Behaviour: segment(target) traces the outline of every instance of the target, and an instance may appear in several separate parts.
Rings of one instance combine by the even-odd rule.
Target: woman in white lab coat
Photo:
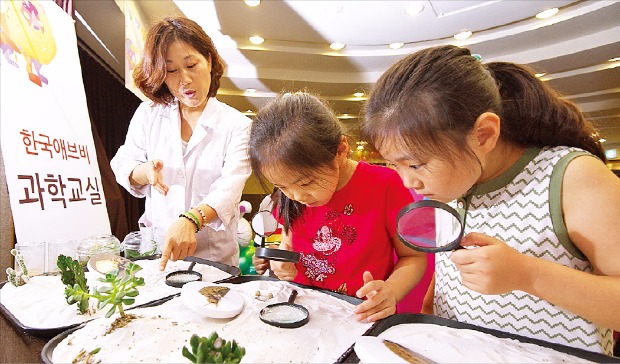
[[[118,183],[127,189],[133,196],[146,198],[144,214],[139,222],[152,229],[162,249],[160,269],[164,269],[168,260],[176,260],[192,255],[231,265],[238,265],[239,251],[236,236],[239,211],[238,205],[244,185],[250,174],[247,146],[251,120],[238,111],[215,99],[224,67],[223,63],[211,39],[198,24],[184,17],[168,17],[155,24],[148,32],[142,60],[133,71],[134,84],[151,100],[142,103],[132,118],[125,142],[110,162]]]

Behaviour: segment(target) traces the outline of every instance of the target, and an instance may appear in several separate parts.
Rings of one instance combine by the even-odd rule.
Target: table
[[[0,333],[2,345],[0,345],[0,363],[36,363],[41,362],[40,354],[44,345],[47,343],[48,339],[40,338],[31,335],[16,328],[4,315],[0,315]]]

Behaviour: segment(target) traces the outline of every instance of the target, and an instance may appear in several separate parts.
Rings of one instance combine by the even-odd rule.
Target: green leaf
[[[126,294],[126,296],[131,297],[136,297],[139,293],[137,289],[133,289],[129,291]]]
[[[112,316],[115,312],[116,311],[116,307],[117,306],[113,305],[106,314],[105,317],[108,318]]]
[[[208,352],[208,348],[201,341],[198,346],[196,354],[196,363],[206,363],[207,356]]]
[[[89,352],[89,355],[93,355],[98,353],[101,349],[100,347],[98,348],[97,348]]]
[[[193,363],[196,363],[196,357],[191,353],[190,353],[188,349],[184,346],[182,349],[182,355],[188,359]]]

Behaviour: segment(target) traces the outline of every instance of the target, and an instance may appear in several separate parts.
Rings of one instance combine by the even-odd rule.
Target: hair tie
[[[482,61],[482,56],[479,54],[471,54],[471,56],[475,59],[480,62]]]

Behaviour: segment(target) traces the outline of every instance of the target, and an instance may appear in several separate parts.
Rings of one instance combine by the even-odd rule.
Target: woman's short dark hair
[[[165,84],[166,68],[166,52],[172,42],[179,41],[191,46],[211,62],[211,82],[208,97],[216,96],[224,70],[224,64],[212,40],[196,22],[184,17],[166,17],[155,24],[150,28],[146,37],[143,57],[133,70],[134,83],[141,92],[155,103],[167,105],[174,101],[174,97]]]

